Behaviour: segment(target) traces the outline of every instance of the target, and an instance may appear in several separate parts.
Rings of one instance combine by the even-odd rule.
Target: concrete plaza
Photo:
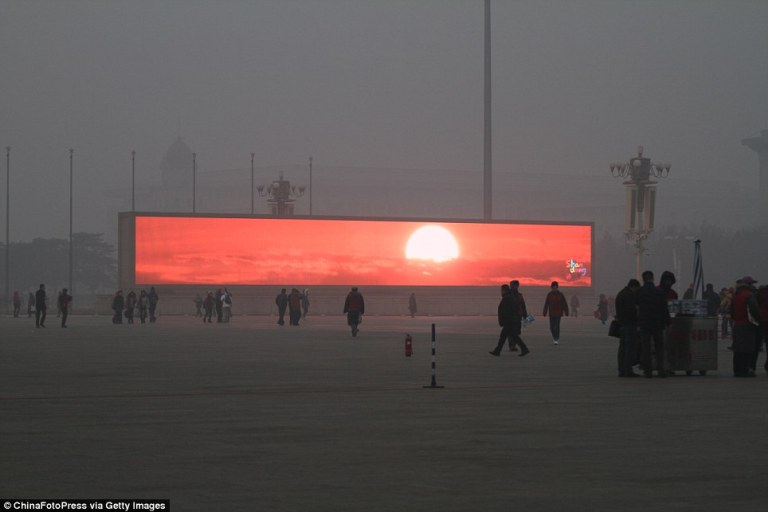
[[[278,327],[273,316],[236,316],[230,324],[204,324],[194,317],[161,317],[155,325],[112,325],[107,316],[73,316],[65,330],[50,316],[45,329],[34,329],[34,320],[0,318],[0,498],[169,498],[174,511],[403,511],[407,510],[480,511],[649,511],[761,511],[767,508],[768,379],[762,371],[756,379],[733,379],[727,341],[719,342],[719,372],[662,379],[618,379],[615,340],[606,336],[607,327],[592,318],[564,319],[562,342],[553,346],[543,317],[522,333],[532,352],[523,359],[505,350],[498,359],[488,354],[499,335],[495,317],[366,317],[358,337],[352,339],[342,316],[309,316],[300,327]],[[430,383],[430,326],[434,322],[437,334],[437,390],[422,388]],[[414,357],[404,358],[403,340],[406,332],[414,335]]]

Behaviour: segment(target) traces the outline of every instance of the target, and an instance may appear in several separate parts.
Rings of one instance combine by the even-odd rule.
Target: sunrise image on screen
[[[270,218],[139,216],[135,219],[135,284],[203,284],[278,285],[288,280],[309,285],[430,286],[495,286],[515,278],[525,285],[549,286],[552,279],[571,286],[591,286],[592,225],[499,223],[493,222],[455,222]]]

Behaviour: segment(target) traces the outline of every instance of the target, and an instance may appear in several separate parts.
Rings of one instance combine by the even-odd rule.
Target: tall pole
[[[10,243],[9,239],[10,225],[10,155],[11,146],[6,146],[6,169],[7,173],[6,186],[6,221],[5,272],[5,299],[8,305],[8,313],[11,313],[10,280]]]
[[[485,0],[485,33],[484,56],[484,183],[484,219],[489,221],[492,217],[492,134],[491,111],[491,23],[490,0]]]
[[[69,150],[70,156],[70,188],[69,223],[69,276],[68,285],[69,289],[68,291],[70,295],[73,295],[73,222],[73,157],[74,149],[70,148]]]
[[[135,211],[135,150],[131,150],[132,160],[132,204],[131,211]]]
[[[196,157],[196,153],[193,152],[192,157],[193,155],[193,179],[192,202],[192,212],[195,213],[196,211]]]
[[[251,155],[251,214],[255,214],[254,192],[254,161],[255,153],[252,152]]]
[[[311,217],[312,213],[312,171],[313,167],[312,165],[313,159],[311,155],[309,158],[309,214]]]

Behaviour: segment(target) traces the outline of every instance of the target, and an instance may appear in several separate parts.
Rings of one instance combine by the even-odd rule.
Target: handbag
[[[619,323],[619,322],[620,321],[613,319],[609,325],[608,335],[612,337],[621,338],[621,327]]]

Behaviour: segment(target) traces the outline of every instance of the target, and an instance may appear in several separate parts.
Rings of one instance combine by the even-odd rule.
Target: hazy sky
[[[163,154],[178,134],[197,152],[201,170],[249,167],[252,150],[259,165],[303,164],[309,155],[326,165],[483,170],[483,0],[91,0],[0,0],[0,147],[11,146],[12,241],[51,236],[67,237],[68,229],[68,148],[75,148],[75,231],[102,231],[116,225],[116,211],[91,210],[88,203],[108,189],[130,188],[130,150],[137,150],[137,182],[154,181]],[[556,172],[582,174],[588,179],[606,179],[609,161],[629,158],[641,143],[650,157],[671,162],[677,180],[730,179],[753,191],[757,185],[757,157],[739,141],[768,126],[768,3],[764,0],[556,0],[492,1],[494,172]],[[0,218],[5,219],[5,152],[3,148]]]

